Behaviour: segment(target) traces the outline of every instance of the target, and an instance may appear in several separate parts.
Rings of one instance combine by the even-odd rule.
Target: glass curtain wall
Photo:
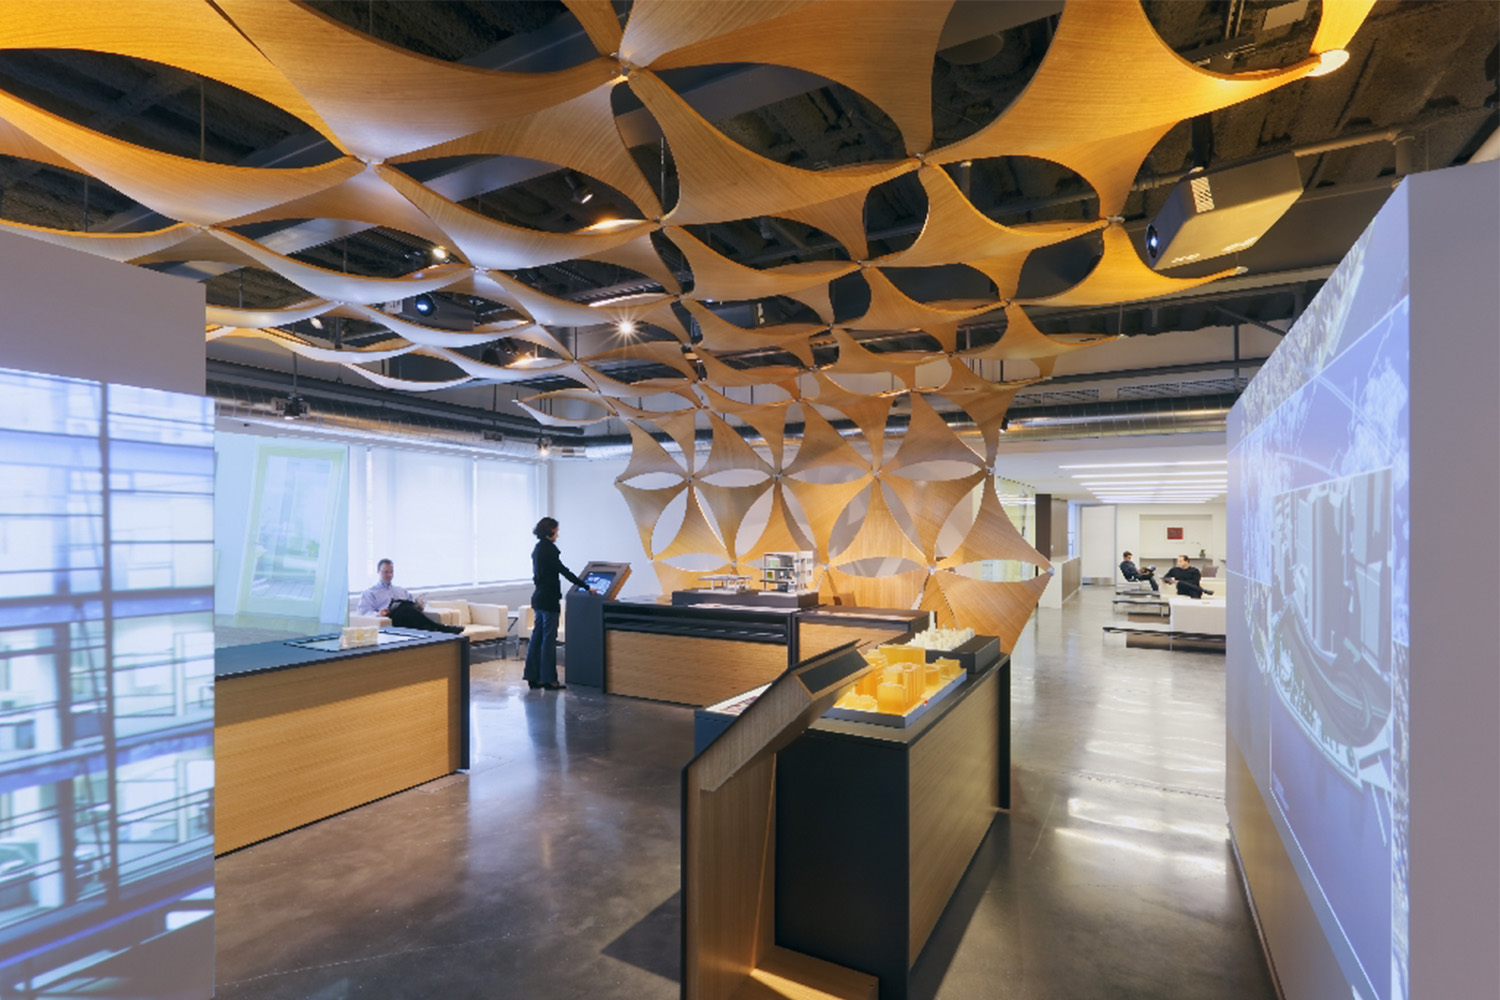
[[[374,578],[376,561],[390,557],[396,565],[395,583],[408,588],[472,586],[530,578],[531,528],[541,515],[543,466],[538,463],[476,455],[375,446],[352,446],[351,457],[349,576],[351,589],[360,591]]]

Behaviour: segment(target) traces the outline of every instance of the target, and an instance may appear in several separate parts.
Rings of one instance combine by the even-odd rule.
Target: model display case
[[[958,659],[941,657],[928,661],[925,648],[906,645],[887,645],[874,648],[865,657],[876,669],[864,675],[827,713],[827,717],[903,728],[917,721],[932,707],[959,687],[968,674]]]
[[[814,562],[814,553],[807,551],[791,552],[768,552],[763,556],[760,582],[762,590],[786,593],[799,593],[813,590]]]

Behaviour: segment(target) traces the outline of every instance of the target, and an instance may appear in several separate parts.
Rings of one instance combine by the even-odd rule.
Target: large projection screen
[[[348,623],[349,465],[347,445],[295,437],[220,432],[215,436],[215,596],[217,645],[226,646],[330,632]]]
[[[1230,589],[1227,671],[1231,823],[1243,857],[1266,858],[1257,824],[1266,814],[1304,897],[1292,909],[1310,911],[1346,986],[1338,995],[1365,1000],[1405,1000],[1408,995],[1408,835],[1407,757],[1409,648],[1408,601],[1410,310],[1406,193],[1394,194],[1238,401],[1229,419],[1229,572],[1238,579]],[[1247,875],[1289,1000],[1309,995],[1297,963],[1310,952],[1304,943],[1277,941],[1291,922],[1286,889],[1247,864]],[[1264,814],[1234,793],[1235,775],[1247,769]],[[1330,995],[1325,971],[1316,995]]]
[[[0,368],[0,996],[204,998],[213,991],[213,404],[203,397]]]

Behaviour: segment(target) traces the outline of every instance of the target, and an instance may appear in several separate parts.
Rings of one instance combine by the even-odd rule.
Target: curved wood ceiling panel
[[[616,479],[617,484],[640,476],[659,473],[679,476],[685,480],[688,474],[685,470],[646,429],[633,422],[627,422],[627,428],[632,440],[632,454],[626,468]]]
[[[81,173],[88,172],[55,150],[31,137],[22,129],[0,118],[0,155],[11,156],[46,164],[70,171]]]
[[[652,564],[664,597],[676,591],[696,588],[700,583],[703,576],[726,574],[733,572],[733,567],[727,563],[711,570],[690,570],[679,568],[660,560],[655,560]]]
[[[134,233],[92,232],[56,229],[0,220],[0,230],[5,231],[121,262],[129,261],[165,250],[187,240],[199,232],[198,228],[187,224],[179,223],[155,231]]]
[[[916,241],[907,249],[879,258],[875,263],[879,266],[919,267],[951,264],[1018,253],[1024,253],[1095,230],[1107,224],[1103,221],[1012,228],[994,222],[976,209],[941,167],[929,164],[918,171],[918,177],[928,196],[928,214]]]
[[[611,419],[614,414],[608,403],[594,394],[582,389],[555,390],[516,400],[517,405],[526,408],[538,422],[548,426],[577,428],[602,422]],[[587,417],[572,417],[559,415],[540,409],[540,404],[555,401],[583,403],[601,409],[600,415]]]
[[[513,306],[538,322],[548,326],[579,327],[593,326],[601,322],[601,312],[585,305],[551,296],[536,290],[530,286],[497,270],[476,273],[470,281],[463,284],[455,283],[454,287],[462,287],[474,294]]]
[[[227,165],[176,156],[129,143],[78,125],[0,90],[0,117],[85,171],[160,214],[179,221],[208,225],[258,211],[338,184],[364,169],[358,160],[346,157],[305,168],[265,169]]]
[[[938,614],[942,625],[949,627],[972,628],[978,633],[999,636],[1003,652],[1013,652],[1018,638],[1029,620],[1050,580],[1048,573],[1020,582],[994,582],[975,579],[940,569],[933,574],[924,593],[921,606]],[[944,613],[950,618],[947,622],[941,621]]]
[[[702,335],[701,345],[710,351],[728,352],[776,349],[795,355],[805,366],[812,367],[813,361],[810,337],[826,329],[822,326],[809,324],[787,324],[751,329],[743,328],[724,320],[702,305],[691,300],[684,300],[682,304],[697,322]]]
[[[1332,50],[1345,48],[1373,8],[1375,0],[1323,0],[1321,16],[1318,29],[1311,46],[1311,51],[1315,55]]]
[[[1082,281],[1059,293],[1038,299],[1022,300],[1027,304],[1042,304],[1052,306],[1078,306],[1114,304],[1178,293],[1239,272],[1237,268],[1230,268],[1197,278],[1174,278],[1155,272],[1140,259],[1132,239],[1122,226],[1112,224],[1103,230],[1104,252],[1092,271]]]
[[[953,373],[949,380],[937,393],[960,407],[973,419],[985,442],[985,464],[991,467],[995,464],[1002,424],[1006,413],[1017,392],[1032,381],[996,384],[980,378],[967,368],[962,361],[952,357],[951,362]]]
[[[852,574],[832,565],[827,571],[829,582],[835,594],[842,598],[848,597],[855,607],[911,609],[922,593],[930,572],[925,567],[875,577]]]
[[[672,44],[672,40],[697,33],[683,29],[689,15],[676,3],[669,27],[652,25],[668,4],[649,4],[640,12],[644,26],[655,27],[656,46],[639,43],[644,30],[626,44],[624,55],[632,59],[632,51],[654,57],[637,63],[663,69],[727,62],[771,64],[795,68],[831,79],[865,96],[887,113],[900,129],[909,155],[925,151],[932,140],[931,76],[938,43],[953,0],[846,0],[842,3],[801,5],[791,10],[764,0],[718,0],[709,7],[714,33],[695,42]],[[859,44],[829,44],[847,30],[851,24],[857,25]],[[669,46],[656,55],[653,49]]]
[[[654,74],[639,69],[628,76],[631,88],[661,126],[677,166],[680,190],[678,201],[665,218],[672,224],[681,225],[767,215],[781,215],[785,211],[862,192],[913,169],[917,161],[852,166],[813,171],[786,166],[747,150],[714,128]]]
[[[828,201],[783,210],[780,215],[798,221],[827,233],[842,244],[852,260],[863,261],[869,256],[864,214],[868,191],[857,191]]]
[[[1201,69],[1181,58],[1160,39],[1138,3],[1113,0],[1068,0],[1044,59],[1025,89],[997,119],[969,137],[933,152],[928,161],[943,163],[1005,155],[1024,155],[1055,159],[1083,174],[1078,166],[1051,154],[1114,137],[1165,129],[1182,120],[1241,102],[1302,78],[1318,66],[1318,59],[1307,59],[1288,69],[1225,75]]]
[[[689,486],[683,523],[668,546],[656,554],[658,559],[666,559],[681,555],[694,554],[713,554],[727,559],[726,548],[708,521],[699,502],[697,490]]]
[[[301,357],[315,361],[345,365],[377,362],[415,352],[419,349],[410,343],[395,347],[384,347],[379,344],[357,349],[353,348],[339,350],[317,346],[296,335],[277,329],[249,328],[225,326],[208,332],[206,339],[210,341],[227,338],[262,339],[286,348]],[[387,341],[382,343],[401,343],[398,341]]]
[[[709,455],[697,471],[697,477],[701,479],[718,473],[739,470],[763,473],[770,477],[773,470],[742,437],[739,432],[720,417],[708,412],[707,416],[712,430],[712,443]]]
[[[881,462],[885,428],[890,409],[896,398],[896,394],[886,393],[871,395],[851,392],[821,373],[815,373],[814,379],[819,388],[818,394],[811,402],[834,409],[852,421],[861,429],[876,466]],[[805,415],[811,408],[804,404],[803,409]]]
[[[914,383],[916,370],[919,366],[940,356],[923,353],[900,351],[882,352],[878,354],[867,349],[842,327],[835,327],[831,333],[839,352],[836,360],[825,369],[830,372],[841,374],[889,374],[900,379],[910,388]]]
[[[646,222],[596,232],[553,233],[513,226],[477,213],[443,197],[394,168],[382,165],[375,168],[383,179],[451,236],[456,245],[473,264],[488,269],[522,269],[569,260],[617,247],[655,228],[655,223]]]
[[[699,482],[695,485],[703,500],[709,507],[731,558],[735,558],[735,543],[745,516],[751,508],[773,485],[770,479],[758,483],[746,485],[728,486]]]
[[[862,316],[843,325],[856,330],[887,331],[920,330],[931,328],[951,330],[957,323],[974,318],[998,307],[1000,302],[973,308],[950,309],[918,302],[902,293],[878,268],[873,266],[863,269],[862,274],[870,289],[870,305]]]
[[[206,309],[207,323],[228,326],[253,327],[270,327],[288,325],[327,313],[334,305],[327,300],[316,299],[280,309],[239,309],[223,306],[209,305]]]
[[[869,474],[855,479],[838,483],[815,483],[793,478],[783,478],[782,483],[796,499],[811,530],[817,560],[826,562],[829,558],[828,545],[834,526],[850,503],[875,480]]]
[[[310,103],[342,145],[365,160],[383,160],[488,128],[498,122],[557,105],[604,84],[619,73],[616,62],[601,58],[551,73],[521,73],[486,70],[423,56],[366,35],[301,4],[271,4],[256,0],[215,0],[217,5]]]
[[[598,261],[612,264],[638,272],[659,282],[666,291],[675,295],[680,294],[681,286],[676,276],[661,258],[652,242],[650,231],[635,236],[621,245],[605,250],[584,255],[581,259]]]
[[[986,470],[981,469],[963,478],[942,480],[917,480],[898,475],[884,476],[884,481],[893,491],[912,519],[927,566],[937,563],[936,546],[942,528],[959,503],[969,496],[987,475]]]
[[[199,0],[70,0],[7,0],[0,4],[0,48],[77,49],[155,61],[234,86],[292,114],[331,139],[331,131],[307,101],[275,66],[209,3]]]
[[[469,380],[467,376],[460,378],[427,382],[391,377],[365,368],[358,364],[344,364],[343,367],[381,388],[413,392],[426,392],[454,388],[466,384]]]
[[[652,421],[676,443],[682,456],[682,460],[689,474],[694,472],[697,454],[697,409],[672,412],[664,412],[652,415]]]
[[[605,56],[613,55],[620,50],[623,31],[611,0],[563,0],[564,5],[574,14],[599,53]]]
[[[983,465],[985,461],[962,441],[919,392],[908,395],[911,411],[910,423],[897,451],[882,467],[889,471],[931,462],[946,461]]]
[[[843,549],[832,553],[834,559],[841,564],[872,558],[901,558],[923,566],[927,565],[922,552],[899,526],[886,501],[880,479],[872,481],[868,494],[868,504],[853,538]]]
[[[736,409],[733,413],[760,434],[771,454],[771,465],[773,472],[779,474],[783,467],[784,449],[784,425],[786,413],[786,404],[767,404]]]
[[[433,218],[423,212],[378,175],[376,167],[365,166],[362,170],[344,181],[312,194],[225,221],[224,225],[236,227],[258,222],[298,219],[338,219],[356,221],[397,229],[426,239],[437,245],[452,248],[452,239]]]
[[[652,341],[630,344],[589,355],[579,360],[596,367],[600,361],[626,360],[641,360],[672,368],[690,379],[696,378],[696,371],[683,355],[681,345],[674,341]]]
[[[452,156],[509,155],[539,160],[582,172],[607,184],[626,195],[648,218],[655,219],[663,213],[657,195],[647,182],[619,134],[612,106],[613,89],[624,77],[617,77],[579,96],[550,107],[509,119],[471,134],[389,159],[396,163]]]
[[[687,486],[685,481],[661,488],[638,488],[619,481],[614,485],[625,500],[636,526],[645,552],[650,559],[653,552],[653,535],[655,527],[665,509]]]
[[[468,269],[464,264],[450,263],[424,269],[402,278],[375,278],[324,269],[271,251],[254,241],[229,231],[213,229],[212,234],[230,246],[238,249],[261,264],[314,295],[353,304],[367,304],[399,300],[406,297],[439,290],[450,285]]]
[[[793,294],[828,282],[857,269],[857,265],[849,262],[810,262],[781,269],[759,270],[741,265],[719,254],[678,226],[668,226],[662,231],[685,255],[693,275],[691,298],[702,301],[735,301]]]
[[[960,357],[978,360],[1006,361],[1011,360],[1029,360],[1039,363],[1117,339],[1113,337],[1103,337],[1087,341],[1065,341],[1048,336],[1039,330],[1020,305],[1013,303],[1005,307],[1007,326],[1002,336],[991,345],[960,352]],[[1051,374],[1049,365],[1043,374]]]
[[[802,372],[801,368],[779,365],[769,365],[743,369],[732,367],[706,350],[700,349],[695,352],[704,369],[706,380],[725,387],[746,387],[770,384],[781,384],[797,378]]]
[[[812,545],[792,516],[786,501],[782,484],[776,481],[772,488],[772,498],[766,526],[755,543],[736,561],[741,564],[759,558],[768,552],[802,551],[813,549]]]
[[[803,434],[793,461],[785,467],[784,475],[793,476],[809,470],[833,467],[855,468],[864,471],[869,470],[869,464],[833,427],[829,421],[808,404],[801,405],[803,420]]]
[[[1051,565],[1018,531],[1004,510],[996,493],[993,478],[986,478],[979,509],[962,543],[937,564],[940,568],[953,568],[975,562],[990,560],[1016,560],[1048,569]]]

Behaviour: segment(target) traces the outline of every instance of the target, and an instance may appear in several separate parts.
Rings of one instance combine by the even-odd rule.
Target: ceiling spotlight
[[[436,310],[436,303],[432,296],[424,293],[413,298],[413,307],[418,314],[425,317],[433,315]]]
[[[1320,62],[1318,67],[1309,72],[1308,76],[1317,77],[1327,75],[1342,67],[1349,59],[1349,52],[1344,49],[1333,49],[1321,53],[1319,57]]]
[[[318,317],[315,316],[310,319],[310,323],[313,328],[321,331],[324,327],[322,320]]]
[[[586,204],[593,198],[593,193],[586,184],[578,180],[576,176],[570,172],[564,176],[571,193],[571,200],[580,205]]]
[[[310,411],[308,404],[300,395],[292,394],[284,401],[282,407],[282,415],[285,420],[295,420],[307,415]]]
[[[630,320],[622,320],[617,323],[617,330],[620,335],[625,336],[632,336],[637,330],[637,324]]]
[[[447,260],[449,256],[449,252],[444,246],[434,246],[431,251],[431,255],[434,260],[440,262]]]
[[[547,458],[550,454],[552,443],[550,437],[543,436],[538,439],[537,446],[537,450],[539,458]]]

